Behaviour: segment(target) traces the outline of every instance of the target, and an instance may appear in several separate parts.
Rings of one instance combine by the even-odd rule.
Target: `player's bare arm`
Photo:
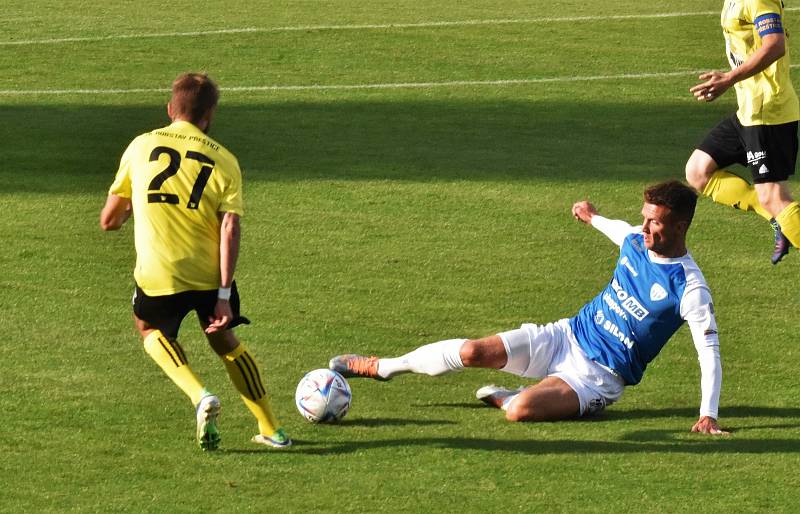
[[[583,222],[587,224],[591,224],[592,219],[598,212],[594,205],[589,202],[584,200],[584,201],[577,202],[573,205],[572,209],[572,213],[574,217],[578,220]]]
[[[237,214],[230,212],[221,213],[220,242],[220,291],[215,310],[214,317],[209,319],[209,325],[204,331],[209,334],[219,331],[224,330],[233,317],[229,301],[235,268],[238,257],[240,241],[240,218]]]
[[[118,230],[128,219],[132,213],[131,200],[111,193],[107,198],[106,203],[101,212],[100,217],[100,225],[103,231],[107,231]]]
[[[766,34],[762,39],[762,46],[739,66],[726,72],[710,71],[702,74],[698,77],[702,82],[691,88],[690,91],[698,101],[710,102],[722,95],[737,82],[744,80],[762,71],[771,65],[785,54],[785,37],[783,33]]]

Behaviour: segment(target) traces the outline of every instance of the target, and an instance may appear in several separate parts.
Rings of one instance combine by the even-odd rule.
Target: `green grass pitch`
[[[293,405],[294,387],[304,373],[347,351],[392,356],[441,338],[482,336],[529,322],[545,322],[571,315],[607,281],[617,250],[602,234],[571,219],[571,203],[588,197],[607,215],[637,223],[644,185],[683,174],[684,161],[707,129],[736,108],[732,92],[713,104],[697,104],[688,93],[698,70],[725,67],[717,0],[617,1],[356,1],[178,2],[10,1],[0,11],[0,207],[0,310],[1,512],[336,512],[577,512],[796,511],[800,418],[798,399],[798,251],[776,267],[769,265],[772,233],[765,221],[701,200],[688,243],[715,294],[724,371],[720,422],[733,433],[721,439],[689,434],[699,406],[699,370],[688,330],[684,327],[651,366],[642,382],[596,420],[516,425],[474,401],[474,390],[487,383],[521,385],[516,376],[473,370],[440,378],[405,376],[384,384],[350,380],[354,396],[351,413],[336,427],[306,424]],[[276,412],[296,442],[291,450],[277,453],[248,443],[256,427],[191,318],[185,320],[180,339],[197,374],[222,398],[222,451],[205,455],[195,447],[192,406],[146,356],[131,323],[133,228],[106,235],[96,220],[125,145],[137,134],[164,124],[170,80],[184,70],[208,70],[224,90],[211,133],[238,156],[245,172],[244,244],[237,274],[245,312],[255,323],[237,331],[261,364]],[[800,28],[800,11],[789,10],[789,33]],[[794,37],[789,50],[800,56]]]

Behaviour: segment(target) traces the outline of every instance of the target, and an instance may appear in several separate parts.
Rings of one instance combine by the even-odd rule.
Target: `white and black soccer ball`
[[[296,406],[303,417],[311,423],[326,423],[338,421],[346,415],[350,408],[352,397],[350,386],[342,375],[329,369],[317,369],[307,373],[299,382],[296,391],[295,398]]]

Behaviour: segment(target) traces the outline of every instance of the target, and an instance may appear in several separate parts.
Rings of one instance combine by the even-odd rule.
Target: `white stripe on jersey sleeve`
[[[706,282],[697,265],[691,257],[687,256],[682,262],[686,275],[686,286],[680,308],[681,315],[688,323],[696,350],[701,371],[701,397],[700,416],[709,416],[718,420],[718,414],[722,375],[719,347],[719,341],[711,294]]]
[[[617,246],[621,246],[627,236],[632,233],[640,232],[641,227],[634,227],[622,220],[612,220],[596,214],[591,219],[591,225],[600,231],[613,241]]]

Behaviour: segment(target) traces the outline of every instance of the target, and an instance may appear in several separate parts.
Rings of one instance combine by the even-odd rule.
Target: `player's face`
[[[646,248],[661,256],[668,257],[679,257],[685,253],[684,240],[684,230],[682,222],[676,222],[672,219],[671,210],[665,206],[645,203],[642,209],[643,223],[642,229]]]

